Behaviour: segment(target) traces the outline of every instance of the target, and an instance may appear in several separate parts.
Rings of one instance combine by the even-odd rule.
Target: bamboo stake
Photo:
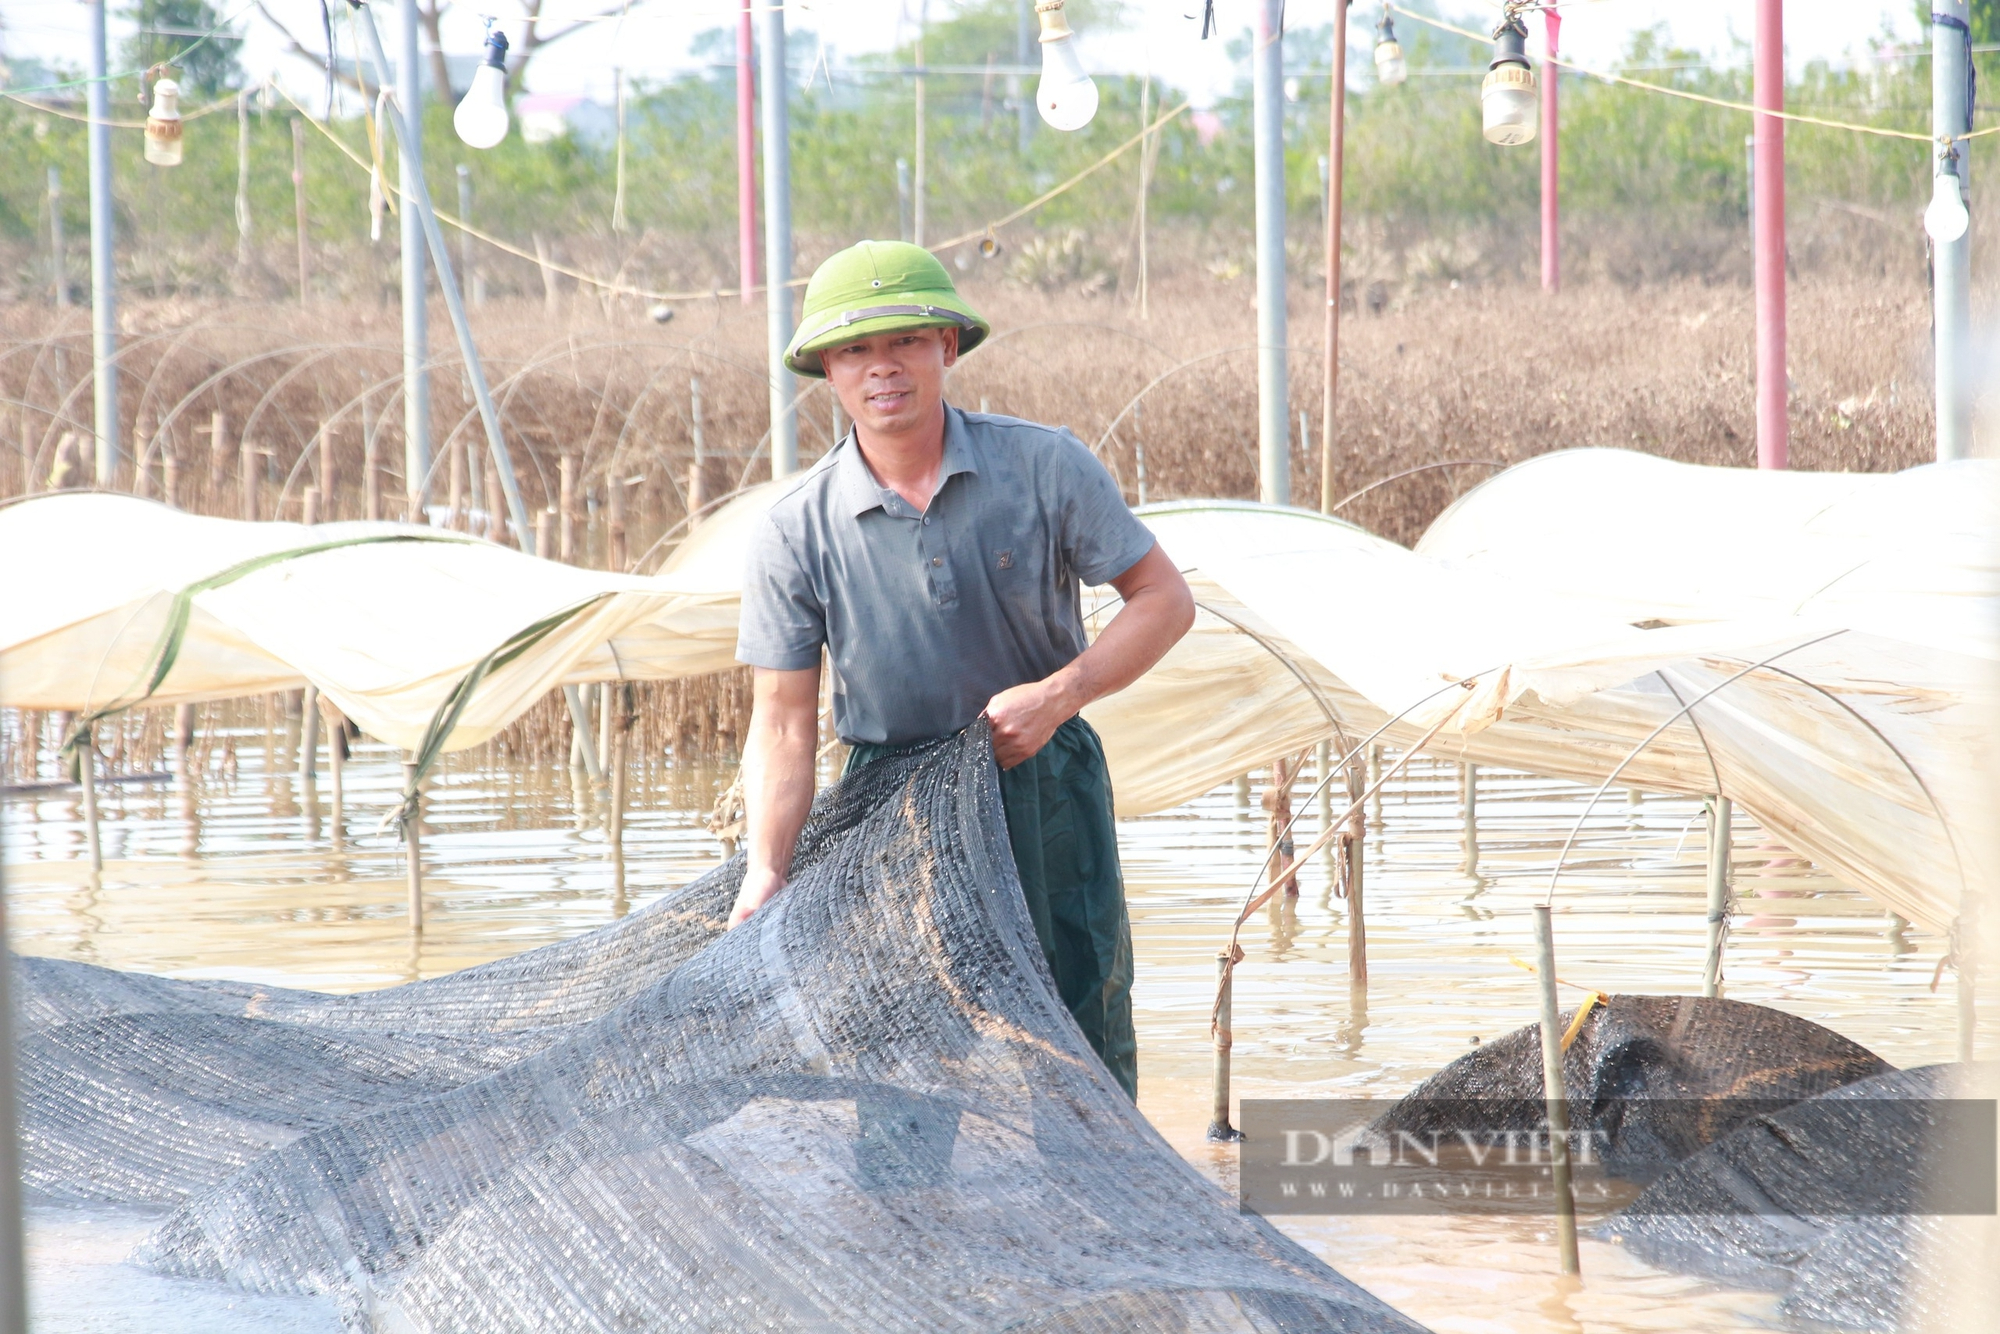
[[[86,726],[79,737],[76,749],[87,845],[93,875],[99,875],[104,870],[94,772],[95,762],[94,727]]]
[[[317,486],[306,486],[301,492],[301,525],[312,526],[319,522],[320,514],[320,492]]]
[[[1538,904],[1533,908],[1540,998],[1540,1043],[1550,1148],[1552,1187],[1555,1197],[1558,1245],[1562,1274],[1573,1275],[1580,1273],[1574,1200],[1571,1183],[1568,1133],[1570,1128],[1562,1066],[1562,1043],[1550,907]]]
[[[1731,869],[1731,831],[1733,804],[1729,798],[1717,796],[1706,802],[1709,819],[1707,878],[1707,954],[1703,976],[1703,996],[1713,998],[1721,995],[1723,953],[1729,912]]]
[[[1463,875],[1474,876],[1478,874],[1479,852],[1477,817],[1477,792],[1478,772],[1476,764],[1468,762],[1461,767],[1461,801],[1463,817]]]
[[[346,743],[344,715],[329,701],[321,697],[321,707],[326,715],[328,742],[327,748],[330,784],[330,830],[332,841],[337,848],[344,840],[344,767]]]
[[[538,553],[545,553],[551,549],[554,543],[555,512],[546,508],[538,511],[536,518],[536,549]]]
[[[687,526],[690,531],[700,523],[702,507],[706,504],[705,485],[705,461],[700,378],[690,377],[690,415],[693,456],[690,464],[687,489]]]
[[[1351,987],[1365,988],[1368,982],[1367,944],[1364,904],[1365,794],[1369,789],[1365,765],[1350,761],[1347,772],[1349,808],[1345,813],[1348,823],[1347,878],[1349,922],[1348,961]]]
[[[364,515],[369,522],[380,521],[382,517],[382,479],[378,443],[367,417],[367,407],[365,399],[362,406],[363,467],[364,479]]]
[[[134,425],[132,454],[133,462],[133,493],[141,498],[149,497],[151,492],[150,470],[147,464],[148,442],[152,433],[150,423],[142,416]]]
[[[1212,1114],[1206,1137],[1210,1142],[1238,1142],[1244,1137],[1230,1122],[1231,1057],[1233,1042],[1233,965],[1240,952],[1233,945],[1230,950],[1217,954],[1219,989],[1212,1030],[1214,1048]]]
[[[298,775],[302,786],[310,786],[315,779],[319,726],[319,693],[316,687],[309,684],[304,690],[302,710],[300,747],[298,757]]]
[[[162,483],[162,499],[168,507],[181,508],[181,501],[179,493],[179,471],[177,454],[170,442],[162,442],[161,449]]]
[[[421,787],[418,781],[418,764],[415,757],[404,759],[405,787],[415,792],[415,799],[405,831],[406,851],[408,874],[408,915],[412,932],[422,932],[424,909],[420,833],[422,801]]]
[[[1294,843],[1287,830],[1292,820],[1291,787],[1294,776],[1289,757],[1281,757],[1272,764],[1271,777],[1261,804],[1267,813],[1267,847],[1275,849],[1273,879],[1282,879],[1286,897],[1298,895],[1297,877],[1293,870]]]
[[[218,410],[212,413],[209,430],[210,440],[209,463],[209,503],[211,507],[217,506],[222,498],[226,463],[231,452],[228,429],[228,419],[225,412]]]
[[[455,531],[468,532],[467,493],[468,447],[462,437],[453,440],[449,447],[449,526]]]
[[[258,459],[254,442],[246,436],[240,443],[239,456],[239,476],[241,491],[241,517],[246,521],[256,522],[259,516],[257,467]]]
[[[626,516],[626,481],[613,475],[607,479],[607,501],[608,519],[606,568],[614,572],[624,572],[628,562]]]
[[[576,481],[578,461],[576,454],[566,453],[560,459],[560,491],[559,558],[562,563],[574,564],[576,560]]]
[[[336,478],[334,444],[335,428],[331,423],[321,424],[319,432],[319,482],[322,498],[322,513],[324,521],[333,521],[336,513]]]
[[[503,486],[497,469],[489,466],[482,469],[484,479],[485,505],[487,516],[487,536],[489,540],[503,544],[509,542],[511,530]]]

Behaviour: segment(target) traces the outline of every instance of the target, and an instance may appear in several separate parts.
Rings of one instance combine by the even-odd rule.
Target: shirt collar
[[[907,503],[891,489],[879,484],[869,468],[859,446],[855,428],[851,427],[841,443],[835,466],[842,505],[857,517],[877,507],[893,514],[913,513]],[[947,404],[945,408],[944,453],[938,488],[940,494],[951,477],[960,473],[978,474],[977,448],[967,427],[963,412]]]

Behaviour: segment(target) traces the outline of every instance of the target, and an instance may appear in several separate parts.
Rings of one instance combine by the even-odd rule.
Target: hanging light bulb
[[[509,118],[506,101],[506,57],[508,42],[504,32],[492,28],[489,21],[484,60],[476,70],[469,88],[454,112],[454,127],[461,140],[474,149],[493,148],[505,138],[509,127]]]
[[[1399,85],[1407,80],[1407,63],[1394,29],[1389,10],[1386,5],[1376,31],[1376,42],[1373,57],[1379,83],[1385,86]]]
[[[178,107],[179,85],[174,79],[162,77],[154,86],[154,100],[146,119],[144,154],[147,161],[161,166],[178,166],[183,160],[182,117]]]
[[[1934,196],[1924,213],[1924,228],[1935,242],[1947,243],[1957,241],[1965,235],[1969,226],[1969,214],[1963,198],[1960,179],[1952,168],[1955,164],[1940,161],[1939,172],[1934,179]]]
[[[1098,89],[1083,68],[1075,48],[1074,35],[1063,12],[1065,0],[1041,0],[1035,6],[1042,30],[1039,36],[1044,67],[1035,98],[1042,119],[1058,131],[1077,131],[1094,119],[1099,103]]]
[[[1486,140],[1501,146],[1516,146],[1532,141],[1537,131],[1538,101],[1535,79],[1525,54],[1526,28],[1516,12],[1509,10],[1495,31],[1495,53],[1481,89],[1483,132]]]

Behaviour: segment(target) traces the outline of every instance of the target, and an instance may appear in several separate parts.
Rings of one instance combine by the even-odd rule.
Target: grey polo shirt
[[[744,578],[737,656],[745,664],[786,671],[817,666],[825,644],[833,666],[834,724],[845,742],[900,745],[949,734],[971,723],[1000,690],[1044,678],[1068,664],[1086,648],[1078,581],[1102,584],[1128,571],[1155,544],[1152,535],[1127,507],[1114,481],[1087,448],[1069,431],[947,407],[942,472],[928,510],[920,513],[874,477],[851,433],[772,507],[751,543]]]

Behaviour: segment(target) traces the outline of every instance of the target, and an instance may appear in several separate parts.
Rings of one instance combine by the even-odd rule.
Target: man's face
[[[927,328],[887,332],[841,344],[821,353],[822,364],[845,412],[869,434],[897,435],[917,429],[933,420],[942,402],[945,372],[956,362],[959,330]]]

